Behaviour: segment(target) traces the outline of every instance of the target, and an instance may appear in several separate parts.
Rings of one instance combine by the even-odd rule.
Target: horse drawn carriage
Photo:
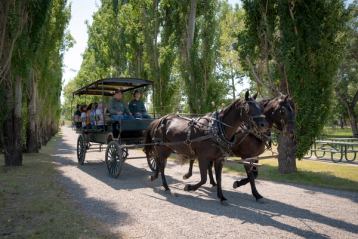
[[[103,105],[101,114],[103,115],[103,124],[99,126],[95,124],[90,127],[82,127],[82,125],[78,125],[74,128],[78,134],[77,147],[77,157],[79,165],[83,165],[86,157],[86,153],[98,149],[101,151],[103,145],[107,145],[105,152],[105,162],[110,176],[115,178],[119,176],[125,161],[129,155],[128,149],[132,149],[142,147],[144,136],[144,132],[153,120],[152,118],[134,118],[116,121],[112,120],[105,106]],[[114,95],[117,90],[121,90],[123,92],[131,92],[136,89],[150,87],[153,83],[152,81],[134,78],[105,78],[97,81],[83,87],[72,93],[74,98],[76,96],[80,97],[93,96],[98,96],[102,97],[102,104],[105,105],[105,102],[108,102],[108,98]],[[155,161],[149,159],[148,162],[151,169],[155,170]]]
[[[241,157],[248,177],[234,182],[233,187],[237,188],[250,182],[253,195],[258,200],[263,197],[257,192],[254,180],[258,176],[257,166],[258,160],[251,157],[256,157],[264,151],[266,146],[268,128],[274,127],[280,131],[284,131],[293,137],[295,111],[292,100],[287,96],[282,95],[268,100],[256,101],[256,96],[251,97],[247,91],[244,99],[238,99],[223,109],[195,118],[189,118],[174,114],[170,114],[157,119],[140,118],[140,119],[112,120],[102,106],[105,124],[100,127],[93,127],[87,128],[79,127],[75,128],[79,134],[77,144],[77,156],[79,164],[83,164],[88,150],[92,148],[92,144],[99,144],[99,150],[102,145],[107,145],[105,156],[105,160],[109,174],[113,177],[118,177],[125,161],[128,157],[129,149],[143,148],[146,156],[149,167],[155,173],[151,176],[151,180],[156,180],[161,173],[162,183],[165,190],[169,190],[164,171],[167,159],[174,152],[182,158],[191,160],[191,165],[189,171],[183,178],[190,178],[194,158],[198,160],[201,178],[200,182],[196,184],[187,184],[183,190],[194,191],[207,182],[207,171],[212,184],[217,186],[217,194],[221,201],[226,200],[222,193],[221,178],[223,163],[226,157],[232,155]],[[138,88],[152,86],[152,81],[133,78],[111,78],[100,80],[90,84],[74,92],[73,96],[94,95],[105,97],[113,96],[119,89],[123,92],[132,91]],[[217,184],[214,181],[211,169],[214,165]]]

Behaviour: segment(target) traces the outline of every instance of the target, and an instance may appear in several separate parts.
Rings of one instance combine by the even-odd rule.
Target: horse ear
[[[245,94],[245,100],[248,101],[249,99],[249,91],[247,90]]]
[[[255,101],[258,95],[258,92],[256,92],[256,93],[253,97],[253,98]]]

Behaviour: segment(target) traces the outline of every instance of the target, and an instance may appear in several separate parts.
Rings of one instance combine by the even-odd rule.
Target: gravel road
[[[251,194],[249,184],[234,191],[231,184],[239,177],[228,173],[223,176],[223,184],[224,194],[228,199],[229,205],[225,206],[221,205],[216,197],[216,190],[207,184],[195,192],[187,192],[183,191],[186,182],[194,183],[200,179],[198,168],[194,168],[194,176],[185,182],[182,178],[187,169],[187,165],[178,165],[173,162],[168,162],[166,172],[171,194],[163,191],[160,178],[152,183],[147,179],[151,175],[145,159],[128,159],[119,178],[115,179],[109,177],[104,164],[104,152],[91,152],[86,155],[86,164],[78,167],[76,160],[76,144],[77,136],[69,127],[62,127],[62,136],[58,142],[58,148],[54,156],[60,172],[59,183],[63,184],[79,208],[90,217],[106,225],[111,232],[126,238],[358,238],[358,193],[341,191],[304,186],[290,185],[257,180],[257,186],[259,191],[265,198],[262,203],[256,202]],[[130,151],[130,156],[137,156],[142,155],[141,151]]]

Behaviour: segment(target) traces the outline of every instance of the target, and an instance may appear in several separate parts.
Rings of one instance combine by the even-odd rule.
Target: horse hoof
[[[190,185],[188,183],[186,186],[185,184],[184,191],[190,191]]]
[[[166,188],[165,186],[165,192],[169,194],[171,194],[171,192],[169,188],[168,187]]]
[[[183,177],[184,181],[185,180],[191,177],[191,175],[185,174]]]
[[[255,196],[256,202],[258,202],[263,203],[264,199],[263,201],[264,198],[260,195],[256,195],[258,196]]]
[[[229,206],[229,204],[225,198],[223,200],[222,198],[220,202],[222,206]]]
[[[154,176],[150,176],[150,181],[153,181],[157,179],[158,178]]]
[[[235,189],[239,187],[238,182],[236,180],[233,184],[233,188]]]

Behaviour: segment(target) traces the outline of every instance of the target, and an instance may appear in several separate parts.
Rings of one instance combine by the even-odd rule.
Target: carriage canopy
[[[152,81],[136,78],[131,78],[121,77],[119,78],[107,78],[96,81],[77,90],[77,91],[73,92],[73,96],[90,95],[96,95],[113,96],[115,91],[119,89],[123,91],[124,92],[134,90],[134,89],[152,85],[153,83]]]

